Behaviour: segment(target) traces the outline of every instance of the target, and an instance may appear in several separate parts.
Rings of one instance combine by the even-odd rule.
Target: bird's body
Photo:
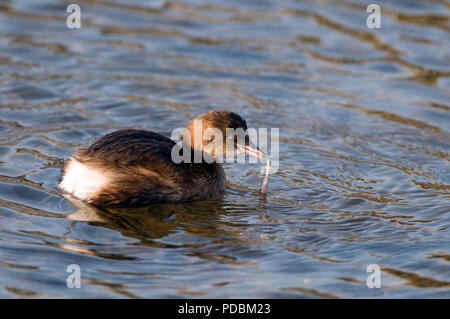
[[[121,130],[106,135],[90,146],[77,150],[67,163],[64,169],[65,175],[60,185],[62,189],[94,205],[130,207],[162,202],[179,202],[199,200],[219,195],[225,189],[225,175],[219,163],[174,163],[171,159],[171,150],[176,143],[166,137],[154,132],[139,130]]]
[[[222,166],[215,161],[207,162],[203,159],[198,164],[193,161],[176,163],[172,158],[172,152],[175,142],[165,136],[149,131],[128,129],[110,133],[101,138],[91,145],[77,150],[64,165],[62,181],[59,185],[61,189],[88,203],[98,206],[109,207],[134,207],[147,205],[152,203],[196,201],[220,195],[224,191],[226,184],[225,176]],[[246,122],[234,113],[225,111],[211,111],[208,115],[216,120],[222,116],[228,119],[230,115],[239,117],[246,129]],[[201,152],[204,156],[202,149],[197,149],[193,147],[191,156],[193,160],[196,152]],[[239,121],[238,126],[243,126]]]

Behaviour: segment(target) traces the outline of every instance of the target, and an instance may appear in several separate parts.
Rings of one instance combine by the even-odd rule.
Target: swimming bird
[[[87,203],[101,207],[139,207],[154,203],[195,201],[217,196],[224,192],[226,179],[223,168],[217,159],[217,154],[226,154],[230,151],[226,146],[231,144],[233,151],[241,152],[260,158],[265,158],[265,154],[252,144],[246,134],[243,142],[235,135],[230,137],[226,129],[238,129],[247,130],[247,123],[240,115],[226,110],[215,110],[199,115],[189,122],[185,129],[188,134],[182,142],[185,147],[179,153],[185,155],[185,150],[189,151],[191,161],[173,161],[173,151],[177,144],[166,136],[150,131],[134,129],[124,129],[107,134],[89,146],[78,149],[69,158],[64,165],[62,179],[59,185],[60,189]],[[201,139],[200,144],[193,139],[200,125],[203,132],[212,127],[219,133],[206,139]],[[223,149],[207,147],[211,143],[217,146],[223,145]],[[220,134],[220,140],[214,138]]]

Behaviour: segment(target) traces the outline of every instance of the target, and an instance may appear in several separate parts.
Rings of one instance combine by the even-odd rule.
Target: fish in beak
[[[271,163],[269,157],[255,145],[249,140],[248,136],[246,136],[245,145],[239,144],[236,145],[238,150],[244,153],[262,160],[266,160],[265,171],[265,173],[262,179],[261,186],[261,191],[260,189],[261,194],[265,194],[267,192],[268,186],[269,175],[270,167]]]

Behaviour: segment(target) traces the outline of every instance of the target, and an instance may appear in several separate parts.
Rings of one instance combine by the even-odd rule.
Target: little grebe
[[[92,205],[106,207],[134,207],[143,206],[153,203],[195,201],[217,196],[224,191],[226,183],[225,175],[222,166],[215,160],[207,160],[215,157],[214,151],[206,147],[212,140],[201,140],[200,144],[194,142],[194,127],[200,123],[203,132],[210,128],[218,129],[223,135],[223,154],[227,154],[226,142],[229,138],[226,128],[247,130],[247,125],[244,119],[235,113],[222,110],[215,110],[198,116],[187,125],[186,129],[192,138],[184,141],[192,152],[192,159],[200,152],[202,156],[200,162],[196,161],[175,163],[172,157],[172,150],[177,144],[169,138],[154,132],[142,130],[129,129],[116,131],[108,134],[98,140],[90,146],[78,149],[68,160],[63,169],[63,176],[59,187],[66,192]],[[247,134],[244,143],[240,144],[236,136],[232,142],[233,149],[260,158],[266,158],[264,154],[250,142]]]

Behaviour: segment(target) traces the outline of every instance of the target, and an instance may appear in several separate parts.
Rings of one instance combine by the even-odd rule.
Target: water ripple
[[[84,297],[114,298],[233,297],[295,298],[406,297],[448,298],[449,281],[449,151],[449,7],[445,1],[382,1],[382,29],[366,29],[366,2],[355,0],[332,2],[289,1],[265,2],[243,1],[136,1],[78,0],[82,10],[82,29],[70,30],[65,27],[66,5],[64,1],[3,2],[0,6],[0,238],[0,296],[9,298]],[[280,169],[272,174],[266,199],[259,195],[259,165],[225,165],[228,183],[224,196],[196,203],[154,205],[138,209],[96,209],[58,191],[57,186],[64,161],[76,147],[88,144],[109,131],[124,128],[143,128],[169,135],[173,128],[184,126],[191,117],[214,108],[230,109],[244,115],[251,127],[280,128]],[[82,289],[65,289],[67,265],[76,263],[83,269]],[[382,289],[366,288],[368,264],[379,264],[382,270]]]

